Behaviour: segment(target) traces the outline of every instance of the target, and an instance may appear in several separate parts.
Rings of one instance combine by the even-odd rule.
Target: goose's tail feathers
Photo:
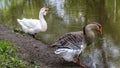
[[[16,20],[19,22],[22,20],[18,19]]]
[[[24,22],[22,18],[22,20],[18,19],[17,18],[18,23],[22,26],[23,26],[23,22]]]

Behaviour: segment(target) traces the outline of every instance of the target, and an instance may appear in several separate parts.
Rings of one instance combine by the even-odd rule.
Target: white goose
[[[57,47],[56,51],[55,49],[55,54],[59,55],[67,61],[71,62],[71,61],[75,63],[78,63],[80,66],[85,67],[84,65],[80,63],[80,58],[79,57],[82,51],[89,45],[94,41],[94,37],[95,37],[93,30],[94,30],[98,31],[101,36],[102,34],[102,26],[100,24],[96,23],[94,23],[86,25],[83,29],[83,31],[73,32],[68,33],[59,38],[52,46],[53,47]]]
[[[29,19],[23,18],[22,20],[18,19],[17,20],[18,22],[21,26],[24,32],[29,34],[33,36],[35,39],[35,35],[40,32],[45,32],[47,29],[47,24],[44,18],[44,15],[46,15],[48,10],[49,9],[44,7],[40,9],[39,15],[39,19]]]

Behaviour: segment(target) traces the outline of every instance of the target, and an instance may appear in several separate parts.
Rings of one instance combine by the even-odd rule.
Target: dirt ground
[[[12,42],[19,50],[20,55],[19,55],[21,59],[25,60],[33,64],[36,64],[40,66],[40,68],[80,68],[80,66],[71,62],[67,62],[63,60],[63,59],[58,56],[54,54],[54,48],[52,48],[48,45],[46,45],[40,41],[38,40],[36,40],[30,36],[26,34],[27,35],[22,35],[18,33],[16,33],[12,30],[7,28],[8,27],[2,26],[0,26],[0,40],[6,39]]]

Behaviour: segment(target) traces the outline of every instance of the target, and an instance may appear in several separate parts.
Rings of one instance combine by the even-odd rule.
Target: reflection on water
[[[120,50],[119,45],[116,45],[116,44],[112,42],[110,38],[105,38],[107,39],[104,39],[103,49],[104,49],[107,61],[108,67],[111,68],[118,68],[120,65],[119,66],[120,59],[119,61],[120,57]]]
[[[56,10],[58,15],[62,17],[66,16],[65,15],[64,5],[65,1],[65,0],[49,0],[49,2],[48,3],[53,6],[54,6]],[[47,2],[47,1],[46,0],[46,2]]]
[[[112,58],[116,58],[116,59],[120,56],[119,47],[112,42],[111,40],[107,39],[105,39],[104,42],[103,47],[106,52],[107,55]]]
[[[48,29],[47,31],[43,33],[39,33],[39,35],[37,35],[41,40],[43,42],[47,44],[51,44],[52,43],[58,38],[65,33],[73,31],[77,31],[82,30],[82,27],[89,22],[94,21],[98,22],[102,24],[104,33],[102,41],[98,39],[90,46],[86,49],[83,55],[83,61],[88,67],[93,68],[118,68],[120,67],[119,62],[120,64],[120,41],[119,43],[120,37],[120,31],[119,29],[120,25],[119,21],[120,23],[119,17],[120,19],[120,5],[118,0],[89,0],[91,1],[83,0],[17,0],[0,0],[0,23],[5,25],[12,29],[21,28],[18,24],[16,20],[18,18],[34,18],[38,19],[39,11],[41,7],[45,6],[50,8],[48,15],[45,17],[48,24]]]

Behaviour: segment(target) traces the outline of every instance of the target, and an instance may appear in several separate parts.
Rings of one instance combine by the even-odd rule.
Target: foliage
[[[30,65],[28,63],[20,59],[17,55],[16,50],[12,43],[6,40],[2,40],[4,41],[0,41],[0,68],[35,68],[34,67],[33,65]],[[27,66],[29,65],[30,66],[29,67]]]

